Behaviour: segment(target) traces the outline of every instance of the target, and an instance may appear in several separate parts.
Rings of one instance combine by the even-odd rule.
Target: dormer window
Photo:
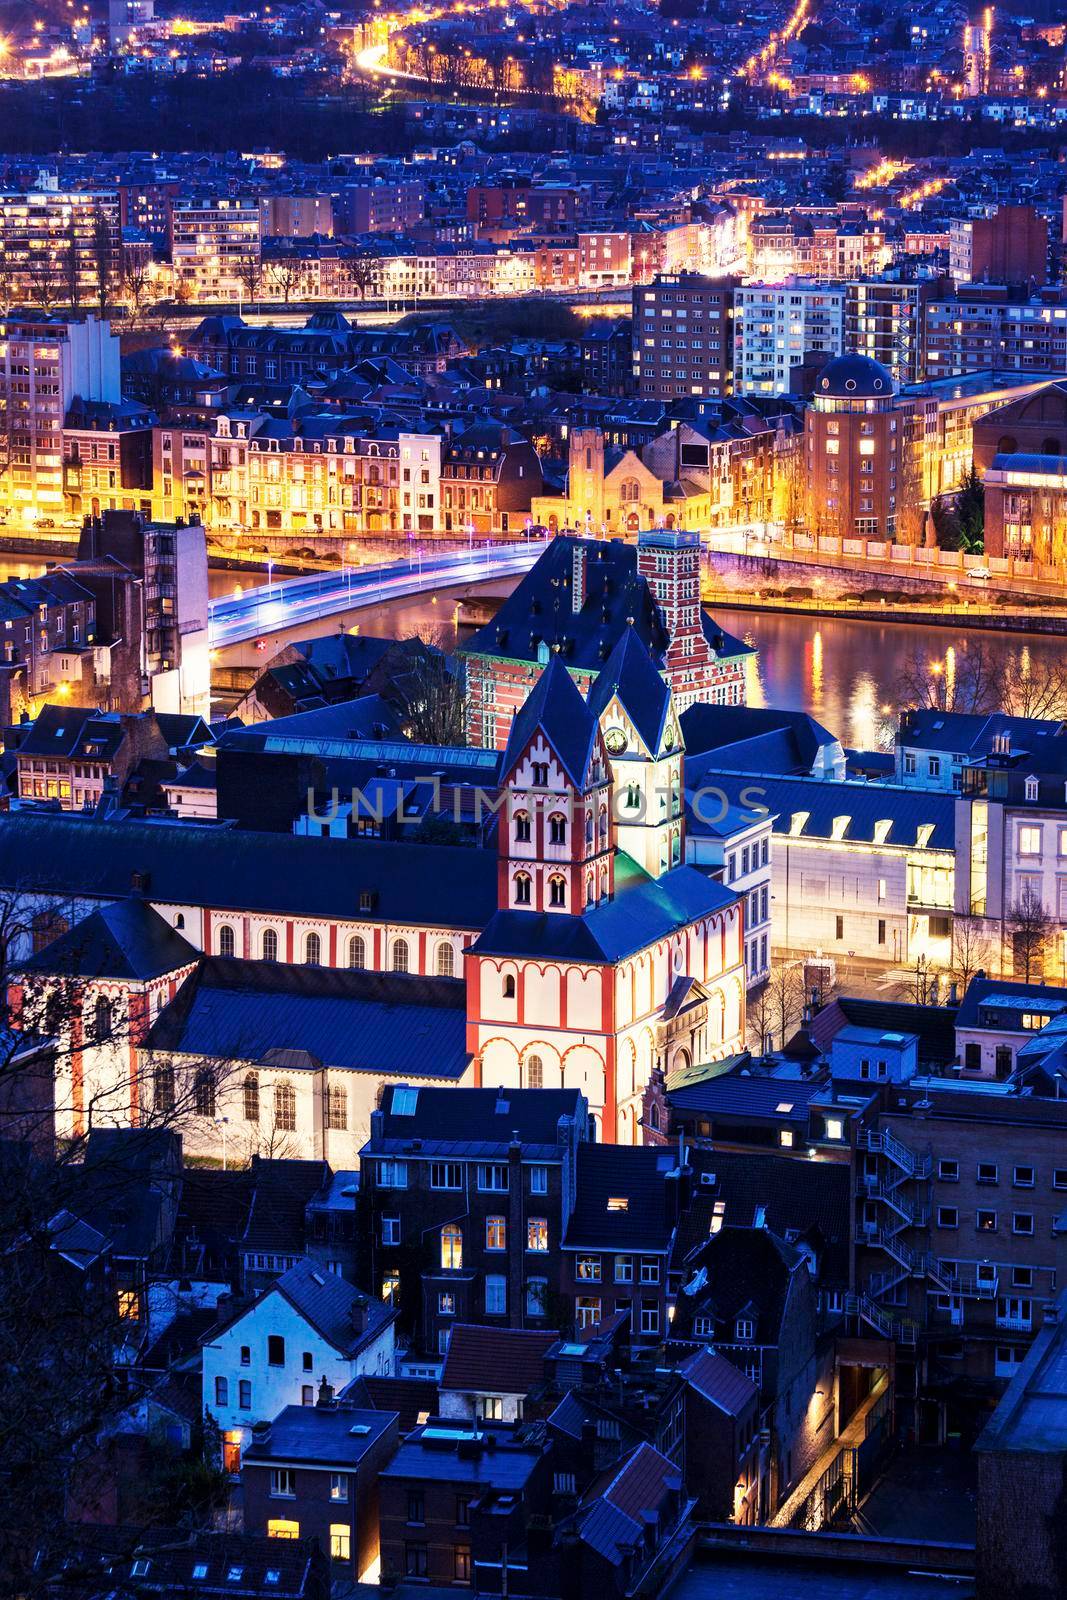
[[[1025,799],[1029,802],[1034,802],[1038,800],[1039,794],[1039,781],[1037,776],[1031,775],[1026,778],[1025,783]]]
[[[749,1318],[737,1318],[735,1326],[735,1336],[738,1342],[751,1342],[755,1335],[755,1322]]]

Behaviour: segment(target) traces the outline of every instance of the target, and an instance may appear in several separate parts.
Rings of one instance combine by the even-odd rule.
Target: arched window
[[[593,904],[595,897],[594,877],[591,873],[586,876],[586,904],[589,905]]]
[[[437,957],[436,964],[438,976],[454,976],[455,958],[454,948],[449,941],[442,941],[437,948]]]
[[[345,1088],[339,1085],[332,1085],[327,1088],[325,1108],[325,1124],[328,1129],[343,1130],[347,1129],[347,1094]]]
[[[112,1037],[113,1027],[113,1011],[111,1002],[107,998],[101,997],[96,1000],[94,1012],[94,1035],[97,1042],[108,1041]]]
[[[599,829],[600,839],[602,843],[607,840],[608,832],[608,811],[606,807],[602,807],[599,814]]]
[[[638,480],[629,477],[620,484],[620,499],[624,502],[637,502],[640,498],[640,485]]]
[[[450,1223],[442,1227],[440,1236],[441,1248],[441,1269],[446,1270],[458,1270],[462,1269],[463,1251],[462,1231],[458,1224]]]
[[[564,877],[556,875],[549,879],[549,901],[551,906],[564,906],[566,898],[566,889]]]
[[[1049,437],[1044,440],[1042,444],[1041,455],[1048,455],[1057,456],[1061,453],[1060,448],[1060,442],[1058,439]]]
[[[1013,454],[1018,452],[1018,446],[1016,438],[1012,436],[1003,436],[998,440],[996,453],[1001,454]]]
[[[196,1115],[213,1118],[216,1113],[216,1088],[214,1074],[210,1069],[206,1068],[198,1072],[194,1081],[194,1111]]]
[[[567,826],[565,816],[555,813],[550,816],[549,823],[549,835],[551,844],[560,845],[566,842]]]
[[[539,1089],[543,1087],[543,1060],[538,1054],[528,1056],[526,1063],[526,1087],[533,1089]]]
[[[654,1102],[649,1106],[648,1117],[649,1124],[652,1129],[658,1130],[660,1123],[660,1116],[658,1107]]]
[[[593,840],[594,829],[592,813],[587,811],[585,819],[585,840],[587,844],[591,844]]]
[[[267,928],[262,935],[262,959],[267,962],[276,962],[278,958],[278,934],[273,928]]]
[[[307,935],[305,946],[305,964],[318,967],[321,963],[321,943],[320,936],[316,933],[312,932]]]
[[[528,873],[520,872],[514,876],[515,900],[516,905],[529,905],[531,901],[531,879]]]
[[[243,1088],[243,1108],[244,1118],[247,1122],[258,1123],[260,1116],[259,1078],[257,1073],[250,1072],[244,1077]]]
[[[504,998],[514,998],[516,995],[516,981],[513,975],[509,974],[504,976],[502,983],[502,994]]]
[[[274,1094],[275,1110],[275,1126],[279,1131],[296,1131],[296,1100],[294,1088],[285,1082],[275,1086]]]
[[[218,930],[218,952],[221,957],[233,957],[235,953],[235,937],[233,928],[227,924],[221,924]]]
[[[182,930],[185,926],[184,914],[178,913],[175,918],[174,923],[175,930]]]
[[[628,810],[635,810],[639,809],[641,803],[640,788],[637,783],[632,782],[627,785],[626,804]]]
[[[160,1064],[156,1069],[154,1077],[154,1106],[157,1111],[164,1112],[173,1110],[175,1101],[175,1087],[174,1070],[172,1066],[165,1064]]]
[[[409,971],[409,950],[407,941],[401,937],[394,941],[392,949],[392,971],[405,973]]]
[[[531,829],[529,812],[520,811],[515,814],[514,820],[515,838],[516,842],[529,842],[531,837]]]
[[[365,942],[362,936],[356,935],[350,939],[348,947],[348,968],[353,969],[363,969],[366,965],[366,957]]]

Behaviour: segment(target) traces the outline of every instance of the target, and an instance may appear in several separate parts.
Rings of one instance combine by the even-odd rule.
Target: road
[[[321,575],[288,579],[213,599],[209,606],[209,642],[212,650],[219,650],[293,627],[381,602],[440,591],[460,585],[516,576],[528,572],[548,542],[533,538],[515,544],[491,546],[427,557],[419,547],[407,561],[349,568]]]

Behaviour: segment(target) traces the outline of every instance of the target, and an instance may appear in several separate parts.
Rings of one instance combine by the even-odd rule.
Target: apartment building
[[[734,334],[735,392],[755,396],[788,392],[792,369],[801,365],[809,353],[824,353],[828,358],[841,354],[844,345],[846,287],[833,287],[800,281],[784,285],[755,285],[736,288],[734,296]]]
[[[634,287],[632,332],[635,392],[643,399],[671,400],[688,395],[728,395],[734,391],[734,295],[737,279],[714,279],[691,273],[657,276],[650,285]]]
[[[925,309],[933,289],[928,282],[897,282],[859,281],[846,284],[844,347],[846,352],[863,355],[885,366],[899,385],[917,383],[925,374]]]
[[[0,505],[24,526],[59,521],[64,517],[64,421],[76,395],[83,402],[120,402],[119,340],[107,323],[92,316],[76,321],[41,316],[35,318],[12,316],[0,321]]]
[[[345,184],[333,200],[338,232],[358,235],[368,233],[399,234],[406,233],[422,219],[426,200],[426,185],[421,179],[382,179],[363,184]]]
[[[916,543],[916,528],[898,526],[898,512],[911,511],[920,479],[911,405],[897,396],[894,378],[886,367],[864,355],[843,355],[830,360],[818,373],[813,402],[805,417],[805,478],[808,500],[808,524],[813,530],[845,538],[890,541],[907,534]]]
[[[1004,287],[970,285],[951,298],[931,298],[926,309],[926,367],[930,378],[945,378],[992,369],[1051,375],[1067,371],[1067,302],[1060,291],[1051,289],[1030,299],[1012,298]]]
[[[254,198],[220,197],[175,202],[171,207],[170,232],[171,259],[176,293],[196,302],[255,300],[262,260],[262,222],[259,202]]]
[[[115,191],[64,191],[46,189],[27,192],[0,191],[0,246],[3,262],[3,303],[44,307],[101,305],[120,291],[121,265],[120,201]]]

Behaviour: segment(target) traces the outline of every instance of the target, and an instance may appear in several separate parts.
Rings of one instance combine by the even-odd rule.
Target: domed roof
[[[895,384],[889,369],[873,359],[859,354],[845,354],[832,359],[821,370],[816,380],[815,395],[845,399],[882,398],[895,393]]]

